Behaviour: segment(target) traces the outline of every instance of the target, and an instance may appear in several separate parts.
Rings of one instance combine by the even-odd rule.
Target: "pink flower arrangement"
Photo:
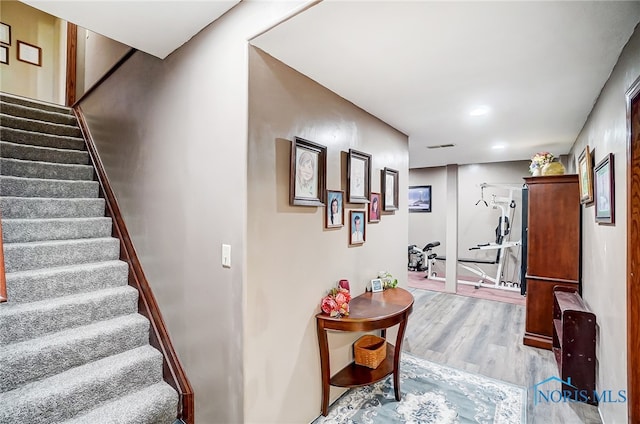
[[[340,317],[349,315],[349,301],[351,300],[350,291],[342,287],[338,287],[330,290],[328,294],[322,299],[321,306],[322,311],[332,317],[340,318]]]

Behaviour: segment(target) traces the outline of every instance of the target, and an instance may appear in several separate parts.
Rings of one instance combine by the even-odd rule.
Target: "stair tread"
[[[58,308],[62,308],[75,303],[89,302],[119,293],[134,292],[138,293],[136,289],[130,286],[124,286],[109,288],[87,292],[74,294],[56,298],[42,300],[33,302],[21,303],[15,303],[9,302],[3,303],[0,307],[0,316],[4,316],[24,313],[36,310],[54,310]]]
[[[58,111],[61,113],[65,113],[72,114],[72,110],[70,107],[48,102],[43,101],[10,94],[11,93],[0,92],[0,100],[14,104],[19,105],[28,105],[31,107],[36,107],[40,109],[49,110],[53,110]]]
[[[71,184],[91,185],[91,186],[95,185],[99,185],[99,181],[87,180],[68,180],[60,179],[40,178],[20,177],[16,176],[4,175],[0,175],[0,179],[15,180],[21,180],[27,182],[31,182],[38,181],[54,183]]]
[[[103,242],[107,241],[112,242],[118,241],[118,239],[113,237],[96,237],[98,238],[78,239],[56,240],[35,241],[31,242],[9,243],[4,244],[5,247],[11,247],[15,248],[22,247],[29,247],[39,245],[43,245],[47,246],[54,245],[63,245],[84,244],[88,244],[98,242]]]
[[[160,420],[164,417],[158,415],[172,411],[173,415],[169,416],[170,422],[174,422],[178,403],[178,393],[165,382],[159,382],[135,392],[105,403],[90,411],[85,414],[64,422],[63,424],[138,424],[142,422],[168,422]],[[162,411],[163,404],[169,411]]]
[[[26,278],[32,276],[41,276],[49,274],[51,275],[56,273],[71,272],[84,269],[93,270],[100,268],[114,266],[120,266],[127,263],[119,260],[113,260],[109,261],[86,263],[54,267],[28,270],[9,272],[6,273],[7,280],[22,278]]]
[[[66,120],[75,119],[75,116],[72,114],[70,109],[65,111],[57,111],[47,110],[29,105],[27,105],[9,102],[2,98],[0,98],[0,108],[6,112],[8,107],[9,110],[17,110],[25,112],[31,112],[44,115],[53,117],[54,119],[58,118],[62,120]],[[17,116],[13,113],[9,112],[8,115]]]
[[[89,165],[81,164],[75,164],[69,163],[71,164],[52,162],[40,161],[20,159],[14,158],[4,157],[0,157],[3,162],[6,161],[14,163],[35,164],[45,166],[54,166],[64,168],[74,168],[89,169],[93,170],[93,166]],[[61,150],[70,150],[68,149],[58,149]],[[36,146],[39,147],[44,147],[42,146]]]
[[[149,324],[148,319],[137,313],[117,317],[70,329],[66,329],[40,337],[7,345],[0,352],[0,392],[11,390],[21,385],[59,373],[76,366],[80,366],[88,362],[96,360],[148,344]]]
[[[31,149],[46,151],[67,152],[75,152],[85,154],[89,153],[85,150],[73,149],[52,147],[36,145],[20,143],[12,142],[8,141],[0,140],[0,146],[4,144],[12,146],[18,146]],[[55,163],[54,161],[49,163]],[[53,137],[55,135],[50,135]],[[1,148],[0,151],[1,153]],[[1,157],[5,156],[0,156]]]
[[[52,135],[61,135],[70,137],[81,138],[72,133],[80,133],[80,130],[77,124],[72,124],[72,125],[39,120],[37,119],[26,118],[21,116],[11,115],[0,112],[0,122],[2,122],[4,128],[10,128],[19,129],[27,132],[34,133]],[[40,128],[36,130],[25,129],[27,128],[34,128]],[[61,134],[57,132],[67,133],[65,134]]]
[[[157,375],[147,375],[142,380],[139,375],[150,365],[162,361],[161,353],[149,345],[146,345],[79,366],[49,377],[29,383],[8,392],[0,393],[0,405],[4,405],[0,412],[0,421],[7,416],[12,417],[19,413],[22,420],[38,416],[44,411],[57,415],[52,421],[69,418],[96,402],[108,401],[111,397],[120,396],[131,390],[138,390],[161,381],[161,372]]]

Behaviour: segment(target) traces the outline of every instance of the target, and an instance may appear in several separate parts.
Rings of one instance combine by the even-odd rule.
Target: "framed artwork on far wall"
[[[37,66],[42,66],[42,50],[40,47],[18,40],[17,43],[17,60]]]
[[[325,228],[341,228],[344,224],[344,191],[327,190],[326,199]]]
[[[5,23],[0,22],[0,43],[7,45],[11,45],[11,26]]]
[[[577,165],[579,180],[580,200],[581,204],[588,204],[593,202],[593,164],[592,153],[587,145],[579,157]]]
[[[398,171],[390,168],[385,167],[381,172],[381,183],[382,191],[383,211],[393,211],[398,210],[399,199],[398,188]]]
[[[371,165],[371,155],[352,149],[348,151],[347,170],[347,194],[349,203],[369,203],[370,187]]]
[[[369,208],[369,214],[368,218],[370,223],[375,223],[380,221],[381,215],[381,194],[372,192],[370,197]]]
[[[9,65],[9,48],[6,46],[4,46],[0,45],[0,63]]]
[[[366,232],[365,211],[357,211],[351,210],[349,216],[349,245],[353,246],[358,245],[363,245],[366,239]]]
[[[303,206],[324,206],[326,171],[326,166],[327,148],[319,144],[297,137],[295,137],[291,145],[290,184],[290,205]]]
[[[610,153],[594,167],[594,185],[595,211],[595,219],[598,224],[615,224],[615,192],[614,169],[614,155]]]
[[[426,185],[422,186],[410,186],[409,189],[408,204],[409,202],[409,212],[431,212],[432,199],[431,190],[431,185]]]

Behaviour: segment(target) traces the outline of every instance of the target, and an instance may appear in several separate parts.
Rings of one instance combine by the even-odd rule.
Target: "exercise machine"
[[[482,183],[481,188],[481,198],[475,205],[484,203],[485,206],[501,210],[498,219],[498,224],[495,230],[496,237],[494,242],[476,245],[468,250],[496,250],[496,255],[495,259],[458,258],[458,266],[480,277],[476,282],[462,280],[458,280],[458,284],[468,284],[473,285],[477,288],[486,287],[514,291],[520,291],[520,282],[514,278],[508,281],[504,278],[507,255],[513,250],[517,251],[515,256],[519,259],[521,241],[510,241],[510,227],[516,206],[514,198],[514,192],[522,189],[521,186],[510,184],[492,184]],[[428,261],[426,278],[444,281],[445,278],[437,276],[434,267],[436,261],[445,261],[446,257],[438,255],[431,250],[441,244],[436,241],[427,244],[423,249],[423,259],[425,255]],[[508,190],[508,197],[493,196],[489,205],[484,199],[484,190],[487,186]],[[479,265],[498,265],[495,276],[487,274]]]

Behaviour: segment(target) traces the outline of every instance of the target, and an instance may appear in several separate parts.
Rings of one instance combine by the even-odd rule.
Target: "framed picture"
[[[594,192],[595,202],[595,219],[598,224],[615,224],[615,218],[614,212],[615,198],[614,169],[614,155],[610,153],[594,167],[594,183],[595,188]]]
[[[42,50],[40,47],[18,40],[17,43],[17,59],[20,61],[38,66],[42,66]]]
[[[0,22],[0,43],[8,45],[11,45],[11,26],[7,24]]]
[[[580,200],[581,204],[593,203],[593,160],[588,144],[579,156],[577,165],[579,180]]]
[[[372,279],[371,282],[371,286],[372,292],[382,292],[384,289],[383,284],[381,279]]]
[[[356,150],[350,149],[348,153],[347,170],[348,203],[369,203],[370,187],[371,163],[371,155]]]
[[[342,191],[327,190],[326,195],[326,201],[325,228],[338,228],[343,226],[344,218],[344,192]]]
[[[381,217],[381,194],[372,192],[370,196],[368,221],[371,223],[379,222]]]
[[[349,226],[349,235],[350,245],[363,245],[366,239],[366,234],[365,211],[350,211]]]
[[[383,211],[394,211],[398,209],[398,197],[399,199],[398,190],[398,171],[385,167],[381,172],[381,185],[382,189]]]
[[[4,46],[0,45],[0,63],[5,64],[9,64],[9,48],[6,46]]]
[[[431,185],[425,185],[421,186],[410,186],[409,189],[408,204],[409,202],[409,212],[431,212]]]
[[[290,204],[300,206],[324,206],[323,200],[325,192],[326,166],[327,148],[319,144],[297,137],[292,141],[291,156],[290,181]]]

